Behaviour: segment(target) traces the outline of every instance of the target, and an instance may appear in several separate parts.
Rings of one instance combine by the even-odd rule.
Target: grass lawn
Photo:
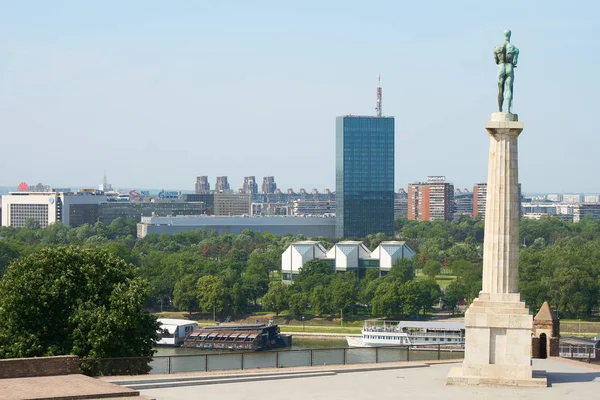
[[[573,332],[565,331],[561,331],[560,333],[561,337],[578,337],[591,338],[595,338],[596,334],[595,333],[583,332],[579,332],[577,331]]]
[[[456,279],[456,276],[452,275],[436,275],[435,278],[436,281],[442,290],[443,290],[452,282]],[[416,279],[425,279],[428,277],[427,276],[420,274],[416,276]]]

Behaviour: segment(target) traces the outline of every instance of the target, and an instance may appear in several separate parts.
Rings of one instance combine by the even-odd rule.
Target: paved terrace
[[[191,399],[196,398],[227,400],[262,399],[276,397],[291,400],[321,399],[325,400],[338,399],[367,400],[390,398],[423,399],[451,399],[472,400],[491,399],[562,400],[570,398],[577,399],[596,399],[600,390],[600,366],[586,364],[574,361],[553,358],[546,360],[534,360],[534,369],[547,371],[549,387],[545,388],[475,387],[445,386],[445,378],[451,368],[458,365],[457,363],[430,363],[409,368],[401,368],[400,363],[390,370],[391,365],[362,366],[360,372],[338,368],[317,368],[322,373],[309,376],[278,380],[261,379],[259,374],[252,380],[242,380],[233,383],[205,384],[198,386],[172,387],[140,390],[142,395],[159,400]],[[286,369],[282,373],[288,373],[292,371],[317,371],[317,369]],[[184,374],[188,379],[194,374]],[[225,374],[232,377],[237,374]],[[384,366],[389,369],[379,369]],[[262,371],[267,375],[269,371]],[[145,379],[157,378],[153,376]]]
[[[0,379],[0,400],[61,400],[110,398],[114,400],[143,400],[147,397],[139,397],[137,391],[116,385],[86,376],[78,374],[37,377],[16,378]]]

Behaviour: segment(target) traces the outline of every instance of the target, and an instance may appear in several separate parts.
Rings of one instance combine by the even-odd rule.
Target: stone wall
[[[540,358],[540,338],[538,337],[532,337],[532,350],[531,357],[534,358]]]
[[[553,357],[559,357],[559,338],[550,338],[549,341],[549,349],[548,356]]]
[[[56,356],[54,357],[45,357],[23,358],[6,359],[0,360],[0,379],[11,378],[64,375],[71,374],[80,374],[79,363],[79,357],[73,356]]]
[[[559,357],[559,338],[547,338],[547,349],[546,353],[547,357]],[[531,358],[541,358],[540,349],[540,337],[532,337],[532,347]]]

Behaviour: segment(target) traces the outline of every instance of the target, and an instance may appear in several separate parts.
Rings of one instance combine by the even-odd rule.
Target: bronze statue
[[[494,49],[494,56],[495,62],[498,66],[498,102],[499,112],[503,112],[503,105],[505,98],[507,103],[507,113],[511,113],[513,96],[513,90],[514,70],[517,66],[519,51],[510,41],[511,34],[511,30],[504,30],[504,42]]]

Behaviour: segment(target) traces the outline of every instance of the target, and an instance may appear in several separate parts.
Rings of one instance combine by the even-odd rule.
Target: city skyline
[[[396,116],[395,190],[428,175],[446,175],[460,189],[485,180],[487,137],[480,125],[495,108],[495,86],[488,83],[496,72],[489,43],[496,43],[505,27],[513,30],[513,42],[523,50],[516,79],[514,112],[519,114],[529,133],[521,142],[520,153],[529,162],[522,164],[520,180],[526,192],[600,192],[594,178],[596,150],[600,143],[589,115],[594,115],[598,81],[593,79],[597,54],[590,52],[599,28],[592,18],[599,6],[590,2],[584,9],[550,1],[541,6],[508,1],[504,7],[516,12],[498,13],[493,5],[463,2],[431,5],[383,3],[378,7],[344,3],[344,7],[313,2],[291,5],[271,3],[267,6],[231,2],[227,4],[161,6],[159,2],[108,2],[98,5],[64,1],[52,4],[39,2],[34,9],[22,3],[0,4],[0,49],[4,61],[0,69],[0,126],[7,151],[0,160],[0,185],[45,182],[58,186],[97,181],[105,169],[115,187],[192,188],[196,175],[227,176],[236,188],[246,175],[276,176],[279,187],[335,189],[335,115],[375,115],[377,75],[381,72],[383,91],[383,114]],[[570,58],[545,69],[551,57]],[[565,151],[565,142],[586,144]],[[547,49],[562,49],[570,53],[555,54]],[[557,105],[558,93],[567,100]],[[353,53],[353,63],[343,61]]]

